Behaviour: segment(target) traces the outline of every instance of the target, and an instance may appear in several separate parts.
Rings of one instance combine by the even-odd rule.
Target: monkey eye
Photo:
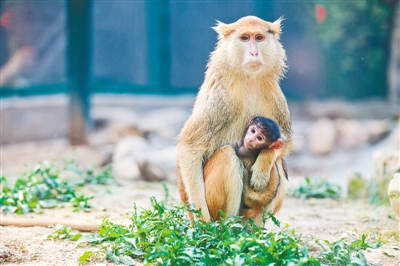
[[[255,130],[253,129],[251,129],[251,133],[255,133]]]
[[[240,38],[240,40],[245,42],[250,40],[250,36],[246,34],[245,35],[241,35]]]
[[[260,141],[262,141],[262,137],[260,136],[259,136],[256,138]]]
[[[255,37],[256,41],[258,41],[259,42],[264,40],[266,38],[262,35],[256,35]]]

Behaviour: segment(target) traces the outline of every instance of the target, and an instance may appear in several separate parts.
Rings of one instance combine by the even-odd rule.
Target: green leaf
[[[134,265],[135,263],[135,262],[131,257],[127,256],[120,256],[119,259],[120,262],[126,265]]]
[[[130,252],[134,255],[138,256],[142,256],[146,254],[146,253],[141,250],[133,250]]]
[[[75,241],[79,240],[82,236],[83,235],[79,233],[74,235],[70,238],[70,240]]]
[[[84,254],[79,257],[79,262],[82,263],[86,262],[90,256],[91,257],[93,255],[93,251],[87,251],[83,253]]]
[[[389,257],[395,258],[396,256],[385,251],[382,251],[383,254]]]

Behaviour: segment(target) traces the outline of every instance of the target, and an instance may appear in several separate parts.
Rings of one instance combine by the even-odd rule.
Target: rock
[[[291,151],[292,154],[299,154],[305,151],[306,149],[306,143],[307,145],[306,136],[308,135],[308,131],[311,122],[307,121],[293,121],[292,124],[294,135],[293,140],[294,138],[294,146],[292,150]]]
[[[395,174],[400,168],[400,155],[398,150],[394,150],[392,151],[377,151],[373,153],[373,165],[374,169],[372,182],[370,194],[371,194],[372,198],[379,202],[383,202],[388,200],[387,195],[388,188],[390,181]]]
[[[102,158],[101,161],[101,166],[111,165],[112,164],[112,160],[114,149],[113,145],[109,144],[107,145],[103,145],[98,148],[98,150],[100,153]]]
[[[373,154],[373,161],[375,172],[374,174],[377,176],[381,176],[387,174],[391,176],[392,177],[400,168],[400,154],[398,150],[394,150],[390,151],[375,151]]]
[[[332,152],[335,145],[336,139],[336,129],[335,125],[333,121],[328,119],[319,119],[312,127],[308,139],[309,147],[312,153],[318,155],[327,155]]]
[[[8,261],[8,259],[12,256],[14,255],[9,251],[9,249],[2,245],[0,247],[0,260],[5,261],[3,262]]]
[[[399,220],[400,220],[400,173],[396,173],[393,178],[390,182],[388,189],[388,195],[390,202],[391,206],[393,210],[396,214]]]
[[[368,135],[368,142],[372,144],[373,144],[379,141],[383,138],[390,133],[390,125],[388,121],[386,120],[373,120],[368,123],[366,131]]]
[[[141,174],[138,163],[131,157],[127,157],[129,158],[123,158],[117,161],[113,161],[112,167],[112,171],[115,178],[116,179],[137,180],[141,179]]]
[[[116,179],[120,178],[125,179],[135,180],[141,177],[140,171],[138,163],[144,161],[145,157],[146,150],[148,149],[148,145],[145,139],[138,137],[127,137],[118,142],[114,150],[112,159],[112,163],[113,173]]]
[[[118,180],[119,178],[132,180],[141,179],[148,181],[171,180],[173,181],[177,179],[173,176],[176,171],[176,162],[177,150],[175,145],[164,146],[160,147],[160,146],[155,147],[149,144],[148,140],[138,137],[127,137],[118,142],[114,150],[112,161],[114,175]]]
[[[354,149],[366,143],[368,136],[364,129],[359,121],[355,120],[337,119],[335,122],[337,128],[338,134],[338,144],[345,150],[349,150]]]
[[[95,131],[91,133],[89,141],[91,145],[96,146],[100,146],[110,144],[115,144],[123,138],[131,136],[136,136],[144,138],[148,137],[147,136],[147,132],[139,131],[135,126],[128,124],[120,122],[107,122],[105,127],[101,129]]]
[[[91,114],[92,119],[97,120],[115,121],[120,123],[125,124],[131,125],[136,127],[138,123],[139,119],[139,115],[135,112],[130,109],[125,107],[107,106],[98,104],[94,104],[92,109]]]
[[[119,122],[112,122],[108,127],[107,132],[108,130],[108,140],[107,138],[108,143],[115,143],[122,139],[123,138],[131,136],[135,136],[143,138],[146,138],[147,133],[139,130],[133,125],[128,124]]]
[[[190,114],[188,110],[184,108],[170,107],[156,110],[148,113],[141,118],[139,122],[138,127],[141,131],[155,131],[163,137],[173,140],[177,136],[185,121],[186,121]]]
[[[146,155],[146,161],[147,161],[158,166],[159,167],[165,172],[176,169],[177,150],[176,146],[167,146],[169,147],[160,148],[148,151]]]
[[[142,178],[146,181],[161,181],[166,179],[166,174],[156,165],[145,161],[140,163],[139,162],[139,167]]]

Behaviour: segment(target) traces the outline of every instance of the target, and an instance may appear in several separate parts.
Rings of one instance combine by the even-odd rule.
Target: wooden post
[[[146,1],[147,45],[147,65],[148,81],[151,89],[158,93],[168,93],[170,88],[170,36],[169,27],[170,23],[169,12],[169,1]]]
[[[90,129],[90,120],[89,116],[90,100],[91,53],[91,20],[92,0],[67,0],[67,69],[68,87],[70,94],[70,114],[69,137],[71,145],[81,145],[87,143],[87,135]]]

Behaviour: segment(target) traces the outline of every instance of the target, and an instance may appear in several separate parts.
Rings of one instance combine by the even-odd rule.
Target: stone
[[[137,180],[141,179],[141,174],[138,163],[131,157],[127,157],[121,159],[117,161],[113,161],[112,167],[112,171],[114,176],[116,180],[122,179],[129,180]]]
[[[372,120],[367,124],[367,128],[366,131],[368,135],[368,142],[372,144],[379,142],[381,140],[390,133],[390,125],[388,121],[386,120]]]
[[[146,155],[146,159],[145,160],[151,163],[156,165],[166,172],[172,170],[174,170],[176,167],[177,150],[176,146],[166,146],[168,147],[159,148],[152,150],[148,151]]]
[[[358,120],[337,119],[335,122],[338,134],[338,138],[337,141],[339,146],[345,150],[351,150],[357,148],[361,146],[367,142],[368,136],[361,124]]]
[[[391,206],[393,210],[396,214],[400,222],[400,173],[396,173],[391,181],[390,181],[388,189],[388,195],[390,202]]]
[[[318,119],[312,127],[308,136],[308,140],[309,148],[312,153],[316,155],[326,155],[330,154],[333,150],[335,145],[336,139],[336,129],[335,125],[333,121],[328,119]]]
[[[139,163],[139,167],[141,175],[142,178],[146,181],[161,181],[166,179],[166,175],[157,165],[147,162],[149,161],[146,161]]]
[[[138,163],[144,161],[146,151],[148,148],[147,142],[144,138],[132,136],[123,139],[118,142],[114,150],[112,158],[112,162],[113,174],[117,180],[121,178],[123,179],[136,180],[141,178],[141,174]]]
[[[381,202],[387,202],[388,200],[387,196],[388,188],[390,181],[395,174],[400,170],[400,155],[398,150],[394,150],[390,151],[375,151],[372,156],[374,170],[372,176],[373,176],[370,194],[374,201]]]
[[[8,259],[13,256],[13,255],[8,248],[2,245],[0,247],[0,260],[4,261],[4,262],[9,260],[6,259]]]
[[[134,126],[126,123],[118,122],[111,122],[107,129],[108,134],[107,135],[107,142],[110,143],[115,143],[122,139],[126,137],[135,136],[142,138],[146,138],[146,132],[141,131]]]
[[[299,154],[303,153],[306,149],[307,144],[306,137],[308,135],[308,131],[311,122],[307,121],[301,121],[297,120],[292,122],[292,125],[294,133],[293,140],[294,138],[294,145],[292,151],[291,149],[291,154]]]
[[[172,140],[178,135],[182,126],[189,116],[190,112],[184,108],[176,107],[165,108],[159,109],[149,112],[143,116],[140,120],[138,125],[138,129],[142,131],[152,131],[156,132],[161,136],[166,138]]]

